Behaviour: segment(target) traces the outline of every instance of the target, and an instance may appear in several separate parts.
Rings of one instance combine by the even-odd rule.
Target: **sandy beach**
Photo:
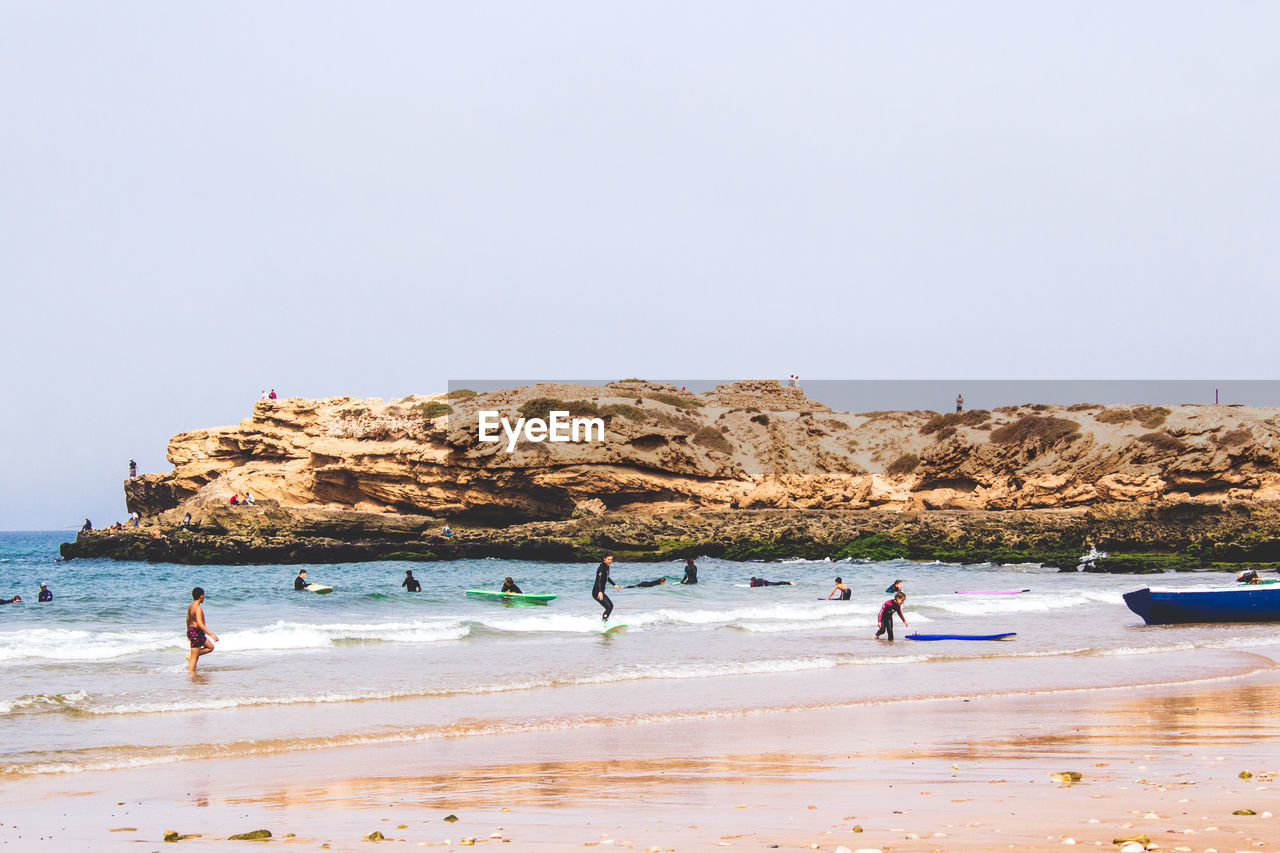
[[[137,849],[162,842],[168,830],[192,836],[179,844],[227,849],[232,834],[267,828],[274,842],[312,849],[367,850],[366,836],[379,831],[390,843],[450,849],[511,843],[507,849],[541,851],[610,847],[644,850],[779,849],[934,851],[1043,850],[1082,845],[1116,850],[1115,839],[1147,835],[1150,849],[1189,851],[1280,850],[1280,823],[1271,817],[1280,787],[1280,673],[1272,659],[1241,651],[1253,672],[1178,686],[1088,689],[733,715],[717,718],[478,736],[201,761],[134,769],[44,776],[8,781],[0,791],[0,843],[10,849]],[[1081,781],[1066,785],[1050,778],[1058,772],[1079,772]]]

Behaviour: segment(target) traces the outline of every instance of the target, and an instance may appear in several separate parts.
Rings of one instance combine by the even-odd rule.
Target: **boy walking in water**
[[[887,638],[891,643],[894,639],[892,618],[895,611],[902,621],[904,628],[908,626],[901,609],[901,604],[905,601],[906,595],[898,591],[894,596],[883,604],[879,612],[879,626],[874,638],[878,638],[883,634],[887,633]]]
[[[612,585],[617,592],[621,589],[610,577],[610,568],[615,556],[611,554],[606,554],[597,568],[592,593],[593,597],[599,602],[604,609],[602,620],[607,621],[613,609],[613,604],[611,600],[605,593],[605,585]]]
[[[202,606],[205,595],[203,588],[197,587],[192,590],[193,601],[188,607],[186,617],[187,632],[190,648],[188,656],[188,670],[194,672],[196,670],[199,657],[212,652],[215,648],[209,638],[214,642],[218,641],[218,637],[206,628]]]

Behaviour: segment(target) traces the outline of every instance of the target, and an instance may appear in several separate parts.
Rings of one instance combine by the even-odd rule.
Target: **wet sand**
[[[461,849],[465,837],[496,849],[542,851],[618,847],[642,850],[783,849],[931,851],[1044,850],[1083,845],[1113,849],[1116,838],[1145,834],[1162,850],[1280,851],[1280,782],[1280,670],[1272,668],[1208,683],[933,700],[477,737],[464,737],[8,780],[0,788],[0,844],[9,849],[153,849],[168,830],[201,835],[178,843],[205,848],[242,847],[224,839],[235,833],[268,828],[275,842],[305,849],[368,850],[366,835],[377,830],[398,846]],[[1076,784],[1055,783],[1049,776],[1066,770],[1083,774]],[[1247,807],[1257,815],[1232,815]]]

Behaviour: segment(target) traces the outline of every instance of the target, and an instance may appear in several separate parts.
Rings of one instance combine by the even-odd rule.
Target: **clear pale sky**
[[[56,3],[7,0],[0,7],[0,282],[4,286],[1,529],[62,528],[124,517],[121,483],[130,456],[146,471],[162,470],[170,434],[240,420],[264,387],[286,395],[391,397],[442,390],[451,377],[629,376],[990,379],[1167,378],[1206,380],[1276,377],[1280,209],[1280,5],[1261,2],[992,3],[730,2],[666,3]]]

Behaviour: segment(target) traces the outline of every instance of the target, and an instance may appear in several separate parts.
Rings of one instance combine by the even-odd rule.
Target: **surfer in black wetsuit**
[[[898,591],[892,599],[887,600],[880,609],[878,618],[879,626],[874,638],[878,638],[883,634],[887,633],[887,638],[891,643],[894,639],[892,618],[895,611],[906,628],[907,622],[900,608],[906,597],[904,593]]]
[[[402,586],[408,591],[406,592],[415,593],[421,591],[421,584],[413,575],[411,570],[406,570],[405,574],[405,578],[402,582]]]
[[[518,585],[513,581],[512,577],[509,576],[504,579],[504,583],[501,592],[508,593],[522,594],[522,591]]]
[[[850,600],[851,596],[851,589],[848,585],[844,584],[840,576],[835,579],[835,586],[831,593],[827,596],[828,601],[838,597],[839,600]]]
[[[6,599],[4,598],[0,598],[0,604],[21,603],[22,600],[20,595],[16,595],[11,598]]]
[[[693,557],[686,558],[686,564],[683,578],[678,582],[681,584],[697,584],[697,567]]]
[[[770,581],[762,578],[754,577],[750,577],[750,587],[758,587],[782,585],[795,585],[793,581]]]
[[[904,582],[902,579],[897,579],[885,590],[886,594],[893,595],[900,592],[904,592],[902,586]]]
[[[610,576],[610,568],[615,556],[611,554],[606,554],[597,568],[592,593],[593,598],[599,602],[604,609],[602,620],[607,621],[613,609],[613,604],[611,600],[605,593],[605,585],[612,585],[617,592],[622,588],[616,584]]]
[[[626,588],[648,588],[666,584],[667,578],[665,577],[647,581],[643,581],[633,585],[630,585]]]
[[[306,591],[309,582],[306,580],[307,571],[302,569],[294,581],[294,591]]]

